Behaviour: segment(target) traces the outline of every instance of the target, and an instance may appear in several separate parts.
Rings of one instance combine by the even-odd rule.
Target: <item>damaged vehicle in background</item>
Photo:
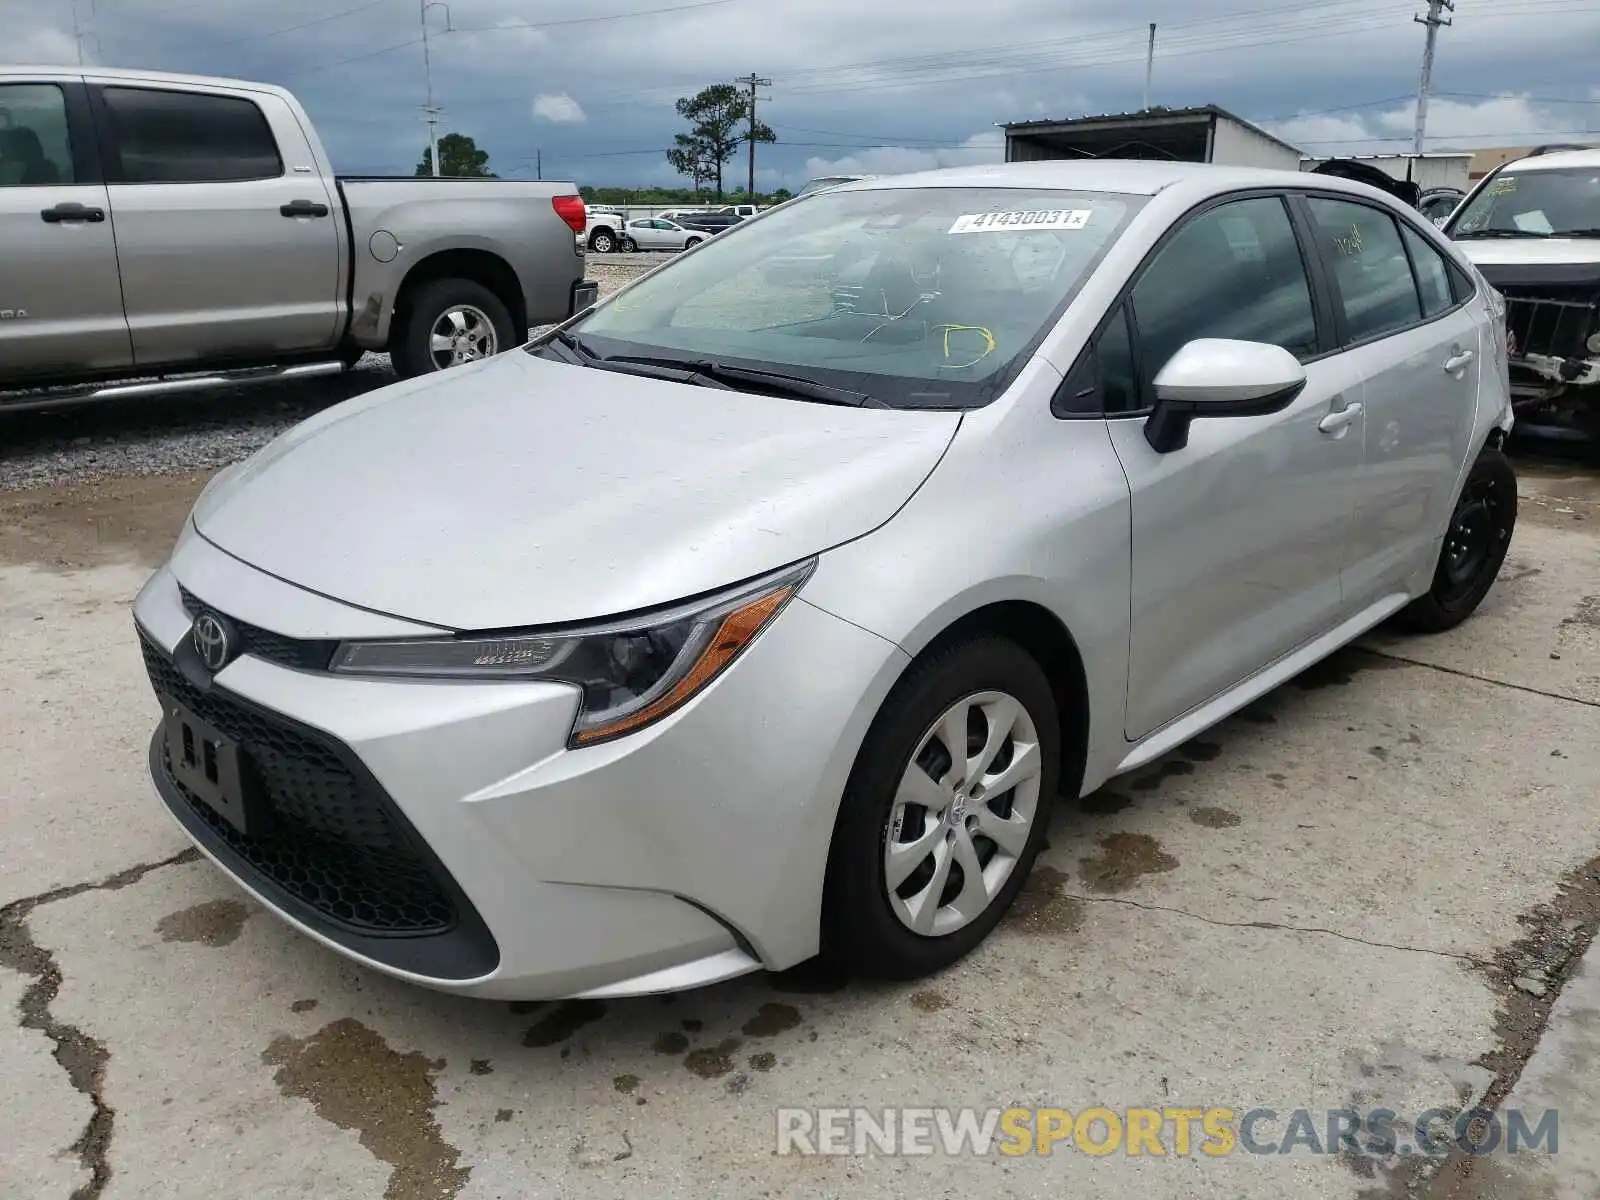
[[[1519,437],[1584,443],[1591,454],[1600,453],[1600,149],[1550,149],[1507,164],[1488,175],[1454,212],[1443,228],[1473,262],[1485,279],[1506,298],[1511,384]]]

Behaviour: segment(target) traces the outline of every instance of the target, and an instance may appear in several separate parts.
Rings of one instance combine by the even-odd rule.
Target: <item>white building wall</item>
[[[1300,152],[1279,144],[1249,128],[1223,118],[1218,118],[1215,128],[1211,161],[1220,165],[1295,170],[1300,168]]]

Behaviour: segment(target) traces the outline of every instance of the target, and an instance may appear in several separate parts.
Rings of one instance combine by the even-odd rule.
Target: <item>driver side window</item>
[[[1130,295],[1138,336],[1142,371],[1140,408],[1153,405],[1153,380],[1181,346],[1197,338],[1228,338],[1268,343],[1287,349],[1303,361],[1319,353],[1319,340],[1310,284],[1296,234],[1282,197],[1258,197],[1221,204],[1188,221],[1154,256]]]

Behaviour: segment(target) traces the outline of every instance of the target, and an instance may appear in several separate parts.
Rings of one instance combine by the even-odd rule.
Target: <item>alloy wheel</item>
[[[1001,691],[984,691],[957,701],[925,732],[903,774],[890,810],[883,840],[884,880],[891,908],[902,924],[918,935],[938,938],[963,928],[982,915],[1005,886],[1028,842],[1039,807],[1042,760],[1037,728],[1023,703]]]
[[[434,323],[430,337],[430,353],[436,371],[494,356],[498,349],[498,339],[493,322],[482,310],[472,305],[458,304],[446,309]]]

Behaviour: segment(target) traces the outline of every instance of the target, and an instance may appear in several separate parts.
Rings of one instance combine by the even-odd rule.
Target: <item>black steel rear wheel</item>
[[[1508,551],[1517,518],[1517,494],[1515,474],[1503,451],[1486,447],[1470,471],[1453,511],[1429,592],[1412,602],[1397,616],[1397,624],[1416,632],[1441,632],[1460,624],[1477,609],[1496,579]]]

